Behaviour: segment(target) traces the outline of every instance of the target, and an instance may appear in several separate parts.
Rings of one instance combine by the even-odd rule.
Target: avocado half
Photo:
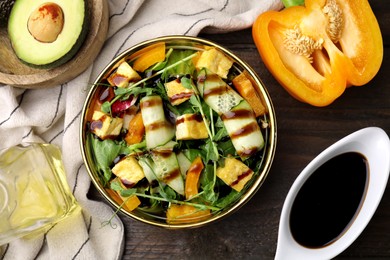
[[[88,7],[85,0],[73,0],[69,1],[57,0],[17,0],[13,6],[8,21],[8,33],[14,52],[21,61],[30,66],[38,68],[47,69],[54,68],[63,64],[70,60],[77,52],[86,38],[88,30]]]

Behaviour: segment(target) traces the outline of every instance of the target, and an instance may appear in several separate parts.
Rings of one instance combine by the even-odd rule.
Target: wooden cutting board
[[[107,35],[109,15],[108,5],[106,0],[87,0],[90,12],[90,26],[88,34],[82,46],[76,55],[71,60],[64,64],[53,69],[38,69],[32,68],[22,63],[16,56],[13,51],[5,28],[0,28],[0,83],[11,85],[16,87],[34,89],[51,87],[60,84],[64,83],[74,78],[88,68],[96,57],[102,47]]]

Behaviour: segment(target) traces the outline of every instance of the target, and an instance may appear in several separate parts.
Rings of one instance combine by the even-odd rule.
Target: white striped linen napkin
[[[110,21],[107,39],[103,48],[93,64],[84,72],[76,78],[66,83],[48,89],[26,90],[0,84],[0,149],[23,142],[36,141],[55,144],[61,147],[69,185],[82,208],[80,213],[57,224],[47,232],[32,239],[22,238],[0,247],[0,259],[120,259],[123,252],[125,230],[119,216],[113,220],[116,228],[108,226],[102,227],[102,223],[112,217],[113,211],[106,203],[89,200],[87,195],[91,182],[84,166],[79,147],[79,127],[82,107],[90,84],[109,61],[129,47],[144,40],[166,35],[186,35],[197,36],[200,32],[219,33],[249,28],[260,13],[272,9],[278,10],[282,7],[280,0],[150,0],[108,0],[110,11]]]

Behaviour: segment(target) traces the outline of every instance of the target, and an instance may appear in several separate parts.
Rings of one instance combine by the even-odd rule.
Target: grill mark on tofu
[[[173,103],[178,100],[190,98],[192,95],[193,94],[192,91],[190,92],[184,92],[177,94],[176,94],[169,98],[170,102]]]
[[[192,114],[191,116],[185,117],[187,118],[182,117],[177,120],[176,121],[176,125],[178,125],[185,122],[185,121],[189,121],[194,120],[198,122],[203,122],[203,119],[201,115],[197,114]]]
[[[236,177],[238,178],[229,185],[232,187],[240,183],[240,181],[244,179],[246,177],[253,173],[254,172],[250,169],[248,169],[248,170],[244,172],[238,176]]]

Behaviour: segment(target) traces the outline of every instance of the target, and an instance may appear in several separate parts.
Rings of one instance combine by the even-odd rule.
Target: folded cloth
[[[79,147],[79,129],[82,106],[91,83],[108,62],[126,49],[139,42],[159,36],[170,35],[186,35],[197,36],[200,32],[211,33],[219,33],[249,28],[260,13],[272,9],[276,10],[282,7],[280,0],[213,0],[189,0],[185,1],[169,0],[162,1],[158,0],[108,0],[110,15],[109,29],[105,45],[92,65],[78,77],[66,83],[46,89],[26,90],[0,84],[0,149],[23,142],[37,141],[55,144],[61,147],[69,186],[82,208],[81,212],[55,225],[47,232],[33,238],[21,238],[0,247],[0,259],[117,259],[122,257],[124,241],[124,227],[120,219],[106,203],[89,200],[87,196],[91,183],[83,163]],[[101,224],[113,217],[110,226]]]

